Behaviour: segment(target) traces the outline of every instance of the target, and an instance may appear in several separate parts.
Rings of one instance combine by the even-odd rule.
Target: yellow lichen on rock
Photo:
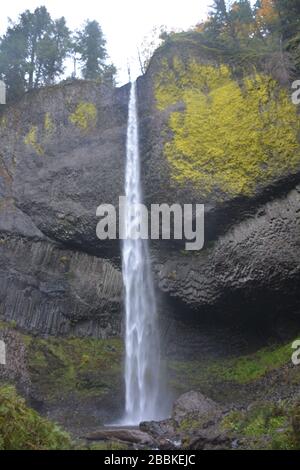
[[[27,145],[32,147],[38,155],[42,155],[44,154],[44,150],[42,146],[38,143],[38,137],[37,139],[38,133],[38,127],[36,126],[32,126],[27,134],[24,139],[24,143]]]
[[[2,128],[6,128],[7,126],[7,117],[5,116],[3,116],[0,121],[0,125]]]
[[[184,64],[176,58],[171,68],[164,61],[156,80],[155,89],[158,110],[163,110],[179,102],[183,102],[185,110],[181,112],[170,112],[169,125],[174,137],[165,144],[165,154],[170,164],[173,179],[178,184],[192,183],[204,197],[215,193],[220,200],[224,196],[236,196],[253,194],[258,185],[262,185],[273,179],[294,171],[300,166],[300,149],[298,138],[300,123],[296,108],[292,103],[288,94],[270,77],[256,73],[238,82],[231,75],[229,68],[224,65],[220,67],[200,64],[194,61]]]
[[[97,110],[96,106],[92,103],[82,102],[77,105],[75,112],[69,116],[69,121],[81,130],[85,132],[96,127],[97,121]]]

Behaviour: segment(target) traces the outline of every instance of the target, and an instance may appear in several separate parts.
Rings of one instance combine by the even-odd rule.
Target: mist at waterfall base
[[[142,203],[142,191],[141,187],[137,101],[136,82],[132,82],[130,94],[128,114],[127,147],[125,185],[125,192],[128,202],[125,214],[125,239],[122,245],[122,268],[125,291],[125,309],[126,317],[125,340],[125,386],[126,390],[125,403],[125,414],[122,420],[122,424],[131,425],[138,425],[141,421],[158,420],[165,417],[163,401],[164,392],[161,377],[161,366],[160,343],[156,301],[152,275],[148,244],[147,240],[135,239],[132,235],[139,226],[140,222],[139,214],[133,210],[135,204]]]

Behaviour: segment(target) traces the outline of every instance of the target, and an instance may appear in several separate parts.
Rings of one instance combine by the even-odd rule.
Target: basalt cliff
[[[251,439],[246,431],[255,420],[265,418],[263,405],[249,417],[244,411],[249,404],[264,399],[276,404],[278,399],[290,400],[299,394],[300,369],[291,364],[291,341],[296,339],[300,328],[300,153],[298,108],[292,103],[288,86],[282,87],[270,76],[256,69],[243,74],[235,73],[227,64],[190,38],[166,44],[155,53],[144,76],[138,79],[141,160],[145,201],[148,206],[155,203],[205,204],[205,246],[200,252],[187,252],[179,241],[156,241],[150,244],[159,307],[161,335],[169,381],[174,397],[194,389],[210,397],[227,410],[214,413],[228,432],[237,421],[244,439]],[[7,343],[7,365],[0,367],[0,381],[13,383],[35,409],[65,425],[76,434],[95,429],[101,422],[119,416],[123,405],[122,361],[123,297],[119,241],[100,241],[96,236],[96,208],[103,203],[118,205],[119,196],[124,195],[124,173],[129,86],[114,89],[87,81],[74,81],[28,93],[18,102],[1,109],[0,124],[0,336]],[[198,439],[231,447],[233,440],[220,433],[218,437]],[[180,418],[175,427],[174,436],[184,432],[184,420]],[[188,415],[188,428],[197,422],[194,407]],[[269,445],[271,430],[266,428],[264,446]],[[146,424],[143,429],[154,435],[153,427]]]

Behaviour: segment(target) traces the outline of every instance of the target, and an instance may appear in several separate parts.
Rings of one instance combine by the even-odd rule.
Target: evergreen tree
[[[82,74],[85,79],[97,79],[102,77],[105,69],[105,62],[107,58],[106,43],[101,27],[97,21],[87,21],[83,29],[77,33],[75,40],[75,50],[79,55],[82,68]]]
[[[242,39],[249,39],[254,31],[254,22],[255,24],[254,16],[251,5],[250,0],[237,0],[232,4],[230,12],[231,21],[234,25],[235,30],[237,35]]]
[[[53,21],[45,7],[39,7],[33,13],[27,10],[21,14],[17,23],[11,23],[6,33],[0,43],[0,64],[1,76],[5,81],[8,86],[8,98],[16,98],[27,90],[46,84],[53,83],[56,77],[60,76],[64,70],[63,63],[70,49],[70,33],[68,29],[64,18]]]
[[[30,89],[38,85],[40,81],[42,61],[43,59],[42,55],[44,48],[41,47],[43,43],[50,35],[51,23],[51,19],[50,15],[45,7],[39,7],[32,13],[28,10],[21,14],[20,18],[20,22],[18,26],[22,30],[26,40],[27,50],[28,88]]]
[[[279,18],[280,26],[282,34],[284,40],[290,39],[295,35],[300,33],[300,0],[274,0],[274,6],[277,11]]]
[[[283,43],[283,46],[290,56],[292,58],[295,77],[298,77],[300,72],[300,4],[299,0],[274,0],[274,4],[279,18],[280,29],[281,39]]]
[[[210,21],[210,25],[211,29],[216,36],[219,36],[227,30],[229,25],[229,18],[227,10],[227,6],[225,0],[214,0],[212,6],[211,5]]]
[[[6,82],[7,87],[8,99],[12,97],[19,98],[26,90],[27,84],[26,80],[27,66],[26,57],[27,59],[27,48],[26,39],[23,32],[20,27],[16,27],[11,24],[8,29],[5,36],[2,39],[0,43],[0,78]]]
[[[62,17],[52,23],[50,31],[40,43],[38,56],[40,60],[41,73],[44,84],[50,84],[55,82],[55,79],[63,74],[65,68],[64,63],[66,57],[71,50],[70,32],[66,25],[66,20]]]
[[[256,2],[255,9],[255,14],[257,27],[259,32],[265,37],[269,35],[277,35],[279,31],[279,18],[277,10],[276,11],[274,0],[260,0]]]

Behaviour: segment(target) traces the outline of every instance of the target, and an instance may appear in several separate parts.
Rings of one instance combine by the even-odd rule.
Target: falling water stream
[[[126,330],[125,343],[126,348],[125,371],[126,399],[126,408],[124,422],[129,425],[135,425],[144,420],[153,420],[159,418],[159,391],[160,357],[159,338],[157,320],[157,311],[149,253],[148,240],[134,239],[133,235],[140,225],[140,213],[134,209],[135,205],[142,203],[142,192],[141,188],[137,100],[136,83],[132,82],[131,86],[128,117],[125,192],[127,199],[127,205],[125,211],[125,238],[122,249],[123,275],[125,290]]]

